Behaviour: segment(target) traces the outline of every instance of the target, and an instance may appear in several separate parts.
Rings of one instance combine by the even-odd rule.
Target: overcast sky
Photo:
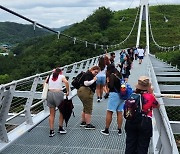
[[[67,25],[83,21],[81,20],[85,19],[95,11],[98,7],[103,6],[108,7],[112,10],[114,11],[121,10],[129,8],[134,8],[139,5],[140,0],[0,0],[0,5],[1,5],[18,13],[39,23],[51,28],[58,28]],[[16,22],[25,24],[29,24],[29,23],[5,11],[0,9],[0,22],[7,21]],[[149,0],[150,5],[172,4],[180,4],[180,0]]]

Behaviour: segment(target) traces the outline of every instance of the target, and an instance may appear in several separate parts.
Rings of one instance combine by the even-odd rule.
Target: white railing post
[[[28,98],[26,102],[25,109],[25,117],[26,123],[32,125],[33,123],[30,109],[34,98],[34,95],[36,91],[37,86],[39,79],[39,77],[35,77],[30,91],[29,94]]]
[[[7,131],[5,126],[6,122],[6,120],[8,117],[8,115],[10,107],[13,97],[13,96],[15,89],[16,85],[15,83],[11,85],[8,90],[4,89],[3,96],[4,98],[2,99],[0,111],[0,139],[3,143],[4,142],[8,143],[9,141],[7,134]]]

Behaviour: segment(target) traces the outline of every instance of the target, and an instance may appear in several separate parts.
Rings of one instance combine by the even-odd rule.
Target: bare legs
[[[49,121],[50,130],[54,130],[54,126],[55,112],[55,108],[49,108],[50,112]]]
[[[103,89],[104,85],[97,85],[96,88],[96,93],[98,98],[102,98],[103,93]]]
[[[142,62],[142,59],[139,59],[139,64],[143,63]]]
[[[50,112],[49,121],[50,130],[54,130],[54,126],[55,114],[56,113],[55,108],[51,107],[53,108],[49,108]],[[62,113],[60,111],[59,122],[59,126],[63,127],[61,126],[63,126],[63,121],[64,121]]]
[[[59,126],[63,127],[63,123],[64,119],[62,113],[60,111],[59,122]]]
[[[81,116],[82,118],[82,122],[86,122],[86,124],[90,124],[91,120],[91,114],[87,114],[83,112],[82,112]]]
[[[112,118],[113,112],[109,111],[107,111],[106,116],[106,126],[104,127],[109,128],[112,121]],[[123,120],[122,112],[117,111],[117,119],[118,129],[121,129]]]
[[[117,119],[118,129],[121,129],[123,120],[122,112],[119,112],[118,110],[117,115]]]

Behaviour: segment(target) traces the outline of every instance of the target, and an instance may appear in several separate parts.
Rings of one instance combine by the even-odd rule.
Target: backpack
[[[123,80],[125,79],[121,79],[120,84],[121,82],[120,86],[121,84],[120,89],[120,98],[125,100],[128,99],[133,92],[133,90],[129,84],[125,81]]]
[[[85,71],[84,73],[83,71],[79,73],[73,80],[71,84],[72,84],[74,88],[79,89],[83,84],[83,80],[82,82],[83,78],[83,77],[85,73]]]
[[[125,99],[124,110],[124,117],[126,120],[137,121],[141,119],[143,113],[142,110],[142,98],[141,94],[132,93],[130,97],[126,100]]]
[[[128,99],[133,92],[133,90],[129,84],[123,79],[121,79],[115,74],[113,75],[117,76],[115,77],[119,79],[120,83],[120,88],[118,91],[115,87],[115,90],[119,93],[120,97],[120,99],[124,99],[124,100]]]

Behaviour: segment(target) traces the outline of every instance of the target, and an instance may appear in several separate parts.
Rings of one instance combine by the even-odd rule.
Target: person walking
[[[63,74],[62,75],[62,70],[60,68],[56,68],[52,74],[50,76],[46,78],[45,82],[47,82],[48,80],[49,87],[47,95],[47,105],[49,108],[50,114],[49,118],[49,122],[50,132],[49,137],[53,137],[55,135],[54,126],[55,115],[56,111],[56,107],[59,107],[62,102],[64,99],[64,95],[62,87],[64,85],[62,85],[64,82],[66,89],[66,96],[70,95],[69,94],[69,85],[67,80]],[[63,129],[63,125],[64,119],[62,114],[59,110],[60,114],[59,119],[59,128],[58,133],[62,134],[66,134],[66,130]]]
[[[134,57],[134,52],[133,48],[130,48],[128,51],[128,53],[131,63],[133,63]]]
[[[138,80],[138,82],[135,87],[136,87],[135,93],[138,94],[140,94],[142,99],[142,110],[143,114],[140,118],[131,120],[126,120],[125,126],[126,136],[126,143],[125,154],[146,154],[148,153],[148,149],[151,137],[152,137],[152,112],[153,108],[158,108],[159,106],[159,104],[153,94],[153,90],[151,86],[151,84],[148,77],[144,76],[141,76]]]
[[[123,49],[120,53],[120,66],[124,61],[124,59],[126,55],[127,54],[129,53],[125,52],[127,51]]]
[[[144,57],[144,50],[141,46],[137,49],[139,61],[139,64],[141,64]]]
[[[114,62],[115,64],[115,53],[113,52],[110,53],[110,59],[109,57],[110,63],[110,64],[114,64],[115,66]]]
[[[107,106],[106,119],[105,129],[100,132],[104,135],[109,135],[109,128],[112,120],[112,116],[115,111],[117,115],[118,133],[120,136],[121,134],[121,128],[123,120],[122,114],[123,108],[124,103],[122,102],[125,100],[121,100],[119,94],[118,95],[118,91],[120,88],[120,80],[117,78],[122,78],[121,74],[120,73],[115,67],[113,64],[112,64],[107,67],[107,72],[109,75],[108,81],[109,93],[109,98]]]
[[[83,110],[81,114],[81,122],[80,126],[83,127],[85,127],[85,129],[95,129],[95,126],[91,124],[91,118],[93,106],[93,96],[95,92],[96,87],[96,83],[97,77],[95,76],[99,73],[100,69],[99,66],[95,66],[91,68],[83,75],[82,83],[83,82],[81,87],[78,89],[77,94],[80,99],[82,102],[83,106]]]
[[[124,60],[121,65],[121,72],[123,77],[126,82],[128,82],[128,79],[129,77],[132,64],[132,63],[128,54],[126,54],[124,58]]]
[[[138,57],[138,52],[137,48],[134,48],[134,55],[136,61]]]
[[[98,102],[100,102],[102,100],[103,90],[104,86],[105,88],[106,80],[106,72],[107,66],[105,65],[105,61],[104,57],[100,57],[98,65],[100,67],[100,71],[97,75],[96,78],[97,76],[96,87],[97,101]]]

